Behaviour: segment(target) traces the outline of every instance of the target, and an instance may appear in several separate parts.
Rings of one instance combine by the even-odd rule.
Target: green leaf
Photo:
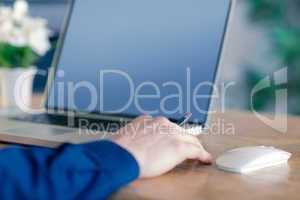
[[[300,59],[300,31],[296,29],[290,28],[281,27],[281,28],[274,29],[273,33],[272,34],[274,43],[277,51],[281,57],[284,62],[289,65],[298,62]]]
[[[250,16],[253,21],[265,23],[281,23],[282,20],[284,15],[284,12],[287,6],[287,1],[281,0],[250,0],[249,2],[248,0],[249,6]]]
[[[34,53],[30,47],[18,47],[11,45],[7,43],[0,43],[0,67],[4,67],[11,68],[21,67],[26,68],[24,67],[29,67],[37,60],[38,56]]]

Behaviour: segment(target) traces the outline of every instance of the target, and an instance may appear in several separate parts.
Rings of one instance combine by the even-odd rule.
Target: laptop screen
[[[206,119],[221,49],[230,6],[230,0],[75,0],[73,5],[61,52],[57,66],[56,75],[49,93],[46,107],[51,108],[91,113],[90,112],[112,115],[129,116],[135,116],[143,114],[150,114],[154,116],[162,115],[175,120],[181,119],[184,113],[191,112],[192,116],[189,122],[204,123]]]

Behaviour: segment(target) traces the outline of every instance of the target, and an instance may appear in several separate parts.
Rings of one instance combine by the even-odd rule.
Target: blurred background
[[[261,79],[288,65],[288,83],[287,85],[289,94],[288,103],[288,110],[290,114],[300,115],[300,89],[300,59],[300,0],[236,0],[236,4],[233,11],[233,17],[229,27],[228,38],[223,56],[223,62],[220,71],[220,81],[225,82],[235,82],[234,86],[227,91],[225,109],[241,109],[246,110],[250,109],[250,94],[251,90]],[[53,32],[51,39],[52,48],[49,52],[37,61],[36,66],[41,69],[46,69],[50,67],[57,40],[65,18],[69,4],[69,0],[28,0],[30,13],[33,16],[38,16],[48,19],[49,27]],[[273,87],[256,94],[254,100],[254,106],[256,110],[272,112],[274,108],[274,89]],[[43,92],[46,81],[44,77],[36,77],[34,81],[34,92]],[[3,4],[8,5],[12,4],[13,0],[2,0]]]

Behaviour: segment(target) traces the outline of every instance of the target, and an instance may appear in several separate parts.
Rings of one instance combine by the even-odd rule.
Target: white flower
[[[1,32],[6,33],[8,33],[12,31],[14,27],[13,22],[9,20],[5,20],[7,21],[3,21],[1,29]]]
[[[24,0],[17,0],[12,8],[8,7],[0,7],[0,42],[5,42],[17,47],[23,47],[28,46],[37,54],[41,56],[43,55],[50,49],[51,45],[49,40],[50,32],[47,27],[47,20],[40,18],[34,18],[28,15],[28,3]]]
[[[13,8],[13,15],[16,20],[20,20],[25,16],[28,14],[28,3],[24,0],[19,0],[15,1]]]
[[[12,10],[12,8],[8,7],[0,7],[0,22],[8,18],[11,18]]]
[[[29,44],[35,52],[39,55],[43,55],[48,51],[51,46],[50,42],[48,40],[48,34],[47,30],[41,28],[31,32],[29,36]]]
[[[14,29],[14,30],[10,32],[10,34],[8,38],[8,43],[9,43],[17,47],[22,47],[27,45],[27,40],[26,35],[23,34],[22,30],[18,29]]]

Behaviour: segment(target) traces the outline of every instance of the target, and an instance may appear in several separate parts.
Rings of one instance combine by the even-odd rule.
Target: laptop
[[[232,4],[230,0],[153,0],[149,1],[131,0],[112,0],[108,1],[100,0],[73,0],[68,11],[65,28],[62,32],[48,82],[43,111],[26,113],[12,118],[0,120],[0,140],[3,141],[53,147],[65,142],[74,143],[81,143],[105,138],[106,133],[114,132],[136,117],[143,114],[149,114],[153,116],[164,116],[175,122],[179,122],[185,113],[191,113],[188,123],[194,130],[201,131],[207,122],[209,108],[219,63]]]

